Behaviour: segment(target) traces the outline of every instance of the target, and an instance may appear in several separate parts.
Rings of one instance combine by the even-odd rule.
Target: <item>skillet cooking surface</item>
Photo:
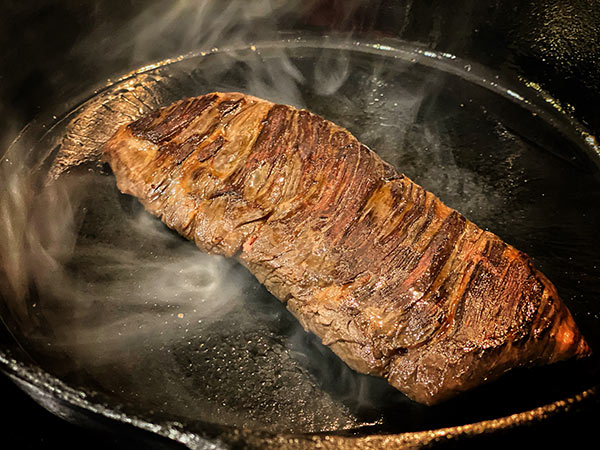
[[[106,86],[49,125],[27,133],[40,133],[32,149],[22,147],[25,137],[10,150],[11,168],[22,154],[37,171],[57,181],[46,185],[41,195],[10,198],[11,217],[24,210],[34,211],[22,251],[28,290],[22,300],[6,299],[2,315],[12,334],[34,363],[65,383],[65,387],[150,423],[178,422],[185,432],[202,434],[209,429],[301,435],[328,432],[354,436],[434,430],[513,416],[505,424],[535,420],[595,394],[599,368],[597,357],[511,372],[501,379],[434,408],[413,403],[382,380],[355,373],[302,327],[244,268],[229,260],[205,255],[150,216],[135,199],[119,194],[108,168],[98,161],[98,148],[119,125],[180,98],[215,91],[238,91],[306,108],[350,130],[358,139],[465,216],[532,256],[538,268],[552,280],[594,350],[600,343],[600,262],[595,251],[600,247],[600,182],[596,142],[551,99],[522,82],[511,86],[474,64],[397,41],[379,43],[291,37],[283,40],[189,55],[140,69]],[[15,362],[5,355],[2,360],[8,371]],[[19,187],[32,180],[30,175],[21,176]],[[16,228],[16,219],[2,226]]]

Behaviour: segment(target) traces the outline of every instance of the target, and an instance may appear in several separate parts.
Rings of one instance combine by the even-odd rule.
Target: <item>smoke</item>
[[[171,2],[144,2],[143,6],[125,22],[112,21],[108,23],[100,22],[89,35],[74,46],[72,53],[78,58],[89,60],[91,64],[106,62],[114,66],[125,60],[129,68],[136,67],[159,60],[176,57],[190,52],[209,51],[225,47],[246,46],[251,42],[279,39],[279,30],[291,26],[317,3],[317,0],[257,0],[249,2],[244,0],[221,1],[217,0],[176,0]]]
[[[30,289],[30,282],[34,283],[41,289],[54,284],[53,280],[61,277],[62,265],[66,256],[72,252],[74,241],[72,209],[64,187],[58,184],[49,189],[40,191],[36,178],[32,176],[22,161],[5,158],[0,169],[3,182],[0,194],[0,211],[2,218],[0,233],[0,259],[2,270],[2,290],[6,303],[12,311],[20,326],[26,331],[33,325],[28,316],[29,308],[36,304],[28,304]]]
[[[20,335],[40,346],[51,344],[75,358],[104,358],[119,358],[117,348],[151,338],[169,342],[172,329],[218,318],[239,304],[244,283],[232,283],[227,274],[232,265],[220,257],[204,255],[190,243],[181,239],[138,207],[134,208],[119,198],[111,178],[98,174],[66,175],[50,183],[40,182],[40,173],[5,162],[2,167],[4,181],[1,196],[0,257],[3,297]]]

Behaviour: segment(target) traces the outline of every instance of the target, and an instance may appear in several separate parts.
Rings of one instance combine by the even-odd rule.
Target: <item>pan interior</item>
[[[277,41],[190,55],[140,70],[100,90],[55,122],[31,151],[55,180],[45,190],[61,193],[52,214],[38,218],[41,247],[69,241],[68,249],[33,270],[25,308],[8,307],[15,314],[28,320],[11,320],[14,336],[40,366],[75,387],[104,395],[117,408],[155,420],[176,420],[194,432],[202,423],[290,433],[356,430],[361,433],[416,431],[463,424],[517,413],[573,395],[591,386],[599,374],[597,358],[515,371],[490,384],[433,408],[413,403],[382,380],[353,372],[314,336],[304,332],[295,319],[243,267],[223,258],[205,255],[146,213],[135,199],[119,194],[109,170],[97,161],[99,147],[119,125],[180,98],[215,91],[239,91],[308,109],[346,128],[397,168],[472,220],[533,257],[537,267],[553,281],[594,349],[600,345],[600,261],[595,250],[600,248],[600,180],[591,137],[560,111],[560,106],[524,86],[507,88],[492,73],[448,55],[431,53],[401,41],[386,44],[329,39]],[[44,229],[68,223],[53,234]]]

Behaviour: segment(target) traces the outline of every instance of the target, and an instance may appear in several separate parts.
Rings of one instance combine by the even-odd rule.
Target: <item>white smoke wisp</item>
[[[129,20],[117,26],[112,23],[102,23],[86,38],[77,43],[72,52],[84,58],[95,60],[99,58],[108,61],[127,60],[131,68],[156,61],[198,51],[209,51],[213,49],[243,45],[262,40],[276,39],[281,28],[291,26],[317,3],[317,0],[232,0],[228,1],[216,0],[176,0],[168,2],[149,2],[135,15]]]
[[[5,317],[15,336],[25,339],[27,344],[65,353],[75,360],[83,360],[95,365],[118,359],[124,349],[153,343],[159,346],[181,337],[183,329],[192,328],[200,323],[218,319],[240,304],[245,282],[232,272],[233,262],[199,252],[192,243],[183,240],[141,209],[132,212],[121,208],[112,178],[96,174],[66,175],[40,188],[39,178],[20,163],[2,164],[3,180],[0,196],[0,278],[4,303],[10,317]]]
[[[224,2],[217,0],[198,1],[186,0],[177,0],[166,7],[161,3],[157,3],[139,14],[129,25],[135,32],[133,52],[138,59],[156,58],[162,50],[167,50],[170,55],[198,49],[209,49],[226,45],[251,42],[258,36],[272,36],[275,31],[275,21],[281,16],[295,12],[311,3],[296,0],[288,1],[258,0],[249,2],[236,0]]]
[[[44,189],[39,190],[39,179],[18,157],[13,159],[5,158],[0,167],[2,183],[0,193],[0,277],[4,302],[23,332],[30,332],[35,325],[35,321],[30,317],[30,308],[37,306],[36,302],[31,300],[31,289],[34,284],[39,291],[56,283],[60,284],[63,277],[62,265],[65,260],[72,251],[75,240],[73,229],[73,213],[65,186],[61,182]]]

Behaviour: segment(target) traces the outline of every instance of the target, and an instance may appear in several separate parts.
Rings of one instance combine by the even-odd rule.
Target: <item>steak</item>
[[[590,354],[589,347],[551,282],[534,268],[529,257],[473,223],[389,165],[346,130],[310,112],[237,93],[211,93],[195,98],[184,99],[121,127],[104,147],[104,157],[114,171],[119,189],[138,198],[147,210],[206,252],[235,257],[293,313],[305,329],[314,333],[354,370],[382,377],[413,400],[432,405],[497,377],[514,367],[547,363]]]

